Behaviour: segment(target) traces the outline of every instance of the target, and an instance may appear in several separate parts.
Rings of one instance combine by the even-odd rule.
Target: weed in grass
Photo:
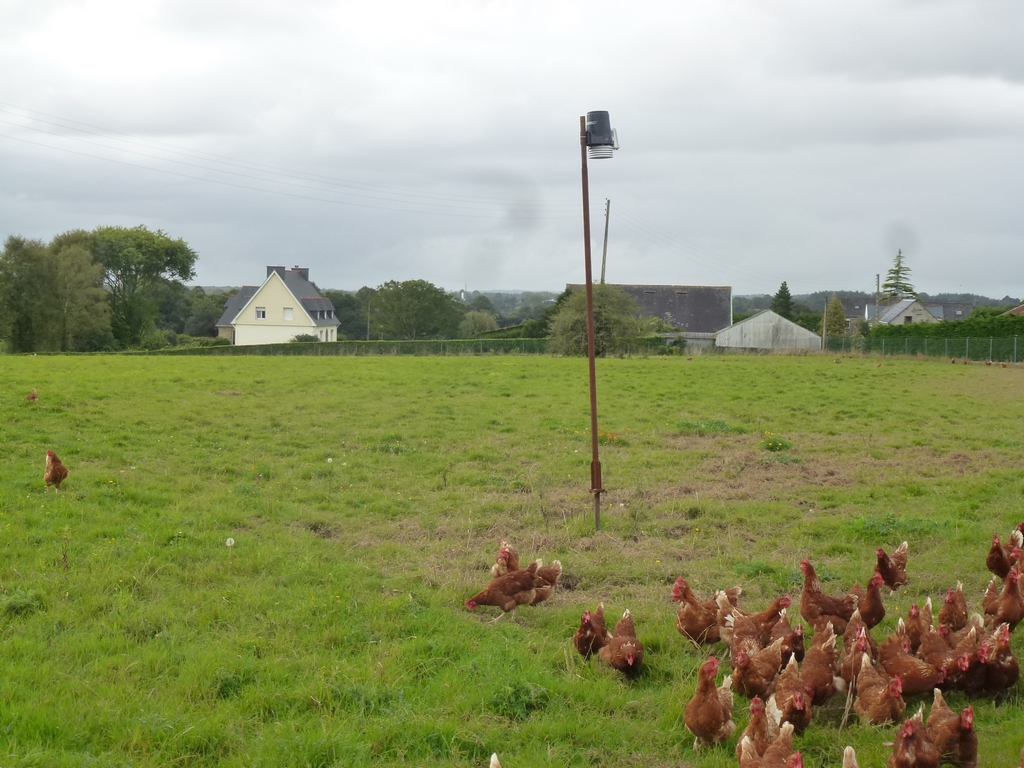
[[[718,434],[741,431],[735,427],[731,427],[723,421],[717,420],[704,421],[682,420],[677,423],[678,428],[682,434],[694,434],[700,436],[705,436],[711,434]]]
[[[766,431],[760,443],[760,448],[767,451],[776,452],[792,449],[792,444],[789,440],[780,437],[769,431]]]

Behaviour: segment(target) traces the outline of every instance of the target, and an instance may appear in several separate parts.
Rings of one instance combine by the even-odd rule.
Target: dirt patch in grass
[[[243,394],[243,392],[236,390],[218,390],[213,394],[221,396],[239,396]]]
[[[337,541],[339,538],[339,531],[337,527],[323,521],[311,521],[299,523],[300,527],[312,533],[319,538],[330,541]]]

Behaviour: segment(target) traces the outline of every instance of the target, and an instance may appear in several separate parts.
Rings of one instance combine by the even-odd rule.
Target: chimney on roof
[[[275,271],[284,279],[286,268],[283,266],[267,266],[267,275],[268,279]]]
[[[295,267],[290,271],[299,275],[303,279],[307,281],[309,280],[309,268],[302,268],[295,264]]]

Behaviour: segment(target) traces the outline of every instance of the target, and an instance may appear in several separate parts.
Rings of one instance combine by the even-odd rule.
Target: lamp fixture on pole
[[[593,159],[611,159],[613,150],[618,149],[617,132],[611,128],[608,111],[592,111],[580,117],[580,129],[585,270],[590,404],[592,453],[590,491],[594,496],[595,529],[600,531],[600,495],[605,492],[602,482],[599,446],[596,385],[595,338],[593,303],[593,286],[591,260],[591,243],[589,197],[588,156]]]

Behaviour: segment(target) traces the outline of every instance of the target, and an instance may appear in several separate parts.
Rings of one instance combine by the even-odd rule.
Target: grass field
[[[740,582],[746,606],[758,609],[784,591],[800,596],[799,559],[809,556],[832,594],[871,577],[874,548],[910,540],[910,586],[887,600],[883,636],[910,605],[962,581],[975,604],[989,578],[983,561],[994,531],[1004,535],[1024,517],[1024,367],[955,366],[924,361],[743,356],[601,360],[598,369],[606,499],[603,531],[593,531],[585,361],[539,357],[295,358],[0,357],[0,658],[0,766],[484,766],[494,750],[506,766],[734,766],[734,743],[697,754],[681,721],[702,655],[675,631],[671,583],[683,574],[701,595]],[[462,601],[486,584],[500,534],[516,542],[524,558],[560,559],[575,588],[491,625],[496,608],[467,612]],[[570,641],[581,611],[602,601],[613,618],[630,607],[647,650],[644,673],[634,682],[575,654]],[[854,744],[864,766],[883,764],[896,729],[852,725],[839,733],[843,702],[836,698],[820,711],[799,745],[808,766],[839,766],[844,744]],[[1016,766],[1024,739],[1021,683],[998,701],[975,701],[982,766]],[[72,473],[61,492],[43,491],[45,449],[54,449]],[[762,450],[766,430],[793,446],[786,451]],[[745,700],[737,696],[737,722],[746,724]],[[36,386],[39,403],[21,399]],[[1021,629],[1012,646],[1024,653]]]

